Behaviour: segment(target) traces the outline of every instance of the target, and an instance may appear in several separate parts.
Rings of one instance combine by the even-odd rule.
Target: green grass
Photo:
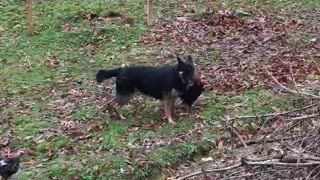
[[[164,170],[168,167],[172,168],[187,160],[195,160],[205,155],[212,150],[217,131],[203,129],[203,139],[197,142],[184,142],[153,149],[145,158],[146,164],[139,164],[135,158],[130,158],[129,151],[139,151],[142,141],[149,138],[164,138],[171,139],[185,133],[191,133],[197,123],[210,124],[219,124],[218,117],[225,115],[249,115],[270,112],[275,108],[284,109],[289,105],[285,102],[291,99],[276,96],[271,92],[261,89],[254,89],[237,96],[218,96],[211,92],[206,92],[204,96],[209,97],[206,107],[202,107],[200,114],[204,121],[192,117],[180,118],[177,125],[166,124],[161,126],[156,123],[162,120],[163,114],[159,111],[155,112],[156,103],[144,105],[136,104],[124,107],[123,112],[126,116],[135,110],[138,117],[131,117],[124,121],[112,121],[101,115],[96,105],[94,79],[94,74],[98,69],[112,67],[123,63],[136,64],[144,63],[153,64],[152,57],[162,52],[137,42],[142,35],[150,33],[144,17],[144,1],[128,0],[86,1],[78,1],[65,0],[34,2],[34,10],[35,36],[28,36],[26,30],[25,1],[9,0],[0,3],[0,78],[0,98],[4,99],[10,103],[0,110],[0,116],[11,122],[11,127],[14,131],[14,137],[8,147],[13,150],[20,148],[29,148],[37,153],[34,165],[27,163],[31,161],[32,157],[24,157],[21,171],[16,175],[18,179],[67,179],[77,175],[83,179],[125,179],[126,175],[134,179],[159,178],[170,174]],[[168,0],[155,3],[155,18],[167,18],[183,14],[186,10],[177,1]],[[119,21],[88,21],[78,15],[85,11],[103,15],[107,14],[111,10],[120,13],[124,18]],[[77,122],[84,125],[75,132],[61,129],[59,120],[67,120]],[[197,18],[201,18],[201,13],[206,7],[206,3],[195,3],[191,1],[186,1],[186,5],[190,10],[194,6],[198,8]],[[264,1],[265,5],[290,8],[289,4],[297,1]],[[241,7],[241,2],[252,6],[255,1],[234,1],[225,1],[227,6]],[[63,153],[64,147],[71,145],[78,153],[70,155]],[[306,8],[320,5],[315,0],[313,1],[302,1]],[[127,18],[134,18],[134,24],[130,26],[125,26],[123,21]],[[5,123],[0,129],[0,134],[5,133],[9,127]],[[103,126],[102,129],[87,131],[92,125]],[[136,131],[129,132],[135,124],[142,124]],[[48,150],[51,150],[54,156],[48,160]],[[217,51],[211,53],[203,56],[217,56]],[[62,27],[71,24],[72,31]],[[168,43],[163,45],[172,49],[173,44]],[[75,104],[61,109],[67,103]],[[77,139],[86,136],[91,136],[84,140]],[[309,40],[313,37],[306,36],[304,40]],[[151,129],[148,124],[155,124]],[[68,168],[63,168],[63,164]]]

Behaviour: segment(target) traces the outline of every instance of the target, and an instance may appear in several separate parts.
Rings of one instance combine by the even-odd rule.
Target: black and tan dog
[[[116,93],[115,97],[110,101],[108,103],[108,109],[110,114],[114,110],[118,116],[118,118],[124,119],[120,112],[120,110],[124,105],[128,103],[135,91],[138,91],[156,99],[163,100],[165,115],[169,123],[175,123],[172,117],[172,114],[176,97],[183,96],[183,93],[190,87],[192,87],[195,80],[195,67],[191,56],[189,54],[188,59],[184,61],[177,57],[177,63],[173,65],[169,65],[160,67],[146,66],[137,66],[121,67],[116,69],[106,70],[100,70],[96,75],[96,79],[98,83],[102,82],[105,79],[116,77],[115,85]]]

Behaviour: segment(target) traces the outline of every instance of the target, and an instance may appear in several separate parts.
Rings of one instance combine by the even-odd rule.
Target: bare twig
[[[297,91],[290,89],[286,87],[280,83],[279,82],[271,73],[271,71],[270,73],[264,65],[264,68],[270,77],[283,89],[294,94],[299,94]],[[307,96],[310,96],[317,99],[320,99],[320,96],[319,96],[312,94],[306,92],[300,91],[300,94]]]
[[[310,57],[312,61],[316,66],[319,73],[320,73],[320,68],[314,57],[310,55]]]
[[[224,168],[207,170],[198,171],[179,178],[176,180],[185,180],[185,179],[200,175],[208,173],[218,172],[225,171],[237,168],[243,166],[249,165],[250,166],[297,166],[297,163],[281,162],[280,159],[271,159],[263,161],[256,161],[253,159],[250,160],[250,161],[244,158],[240,161],[242,162],[232,166],[229,166]],[[303,163],[299,163],[299,166],[302,167],[311,166],[320,165],[320,161],[304,161]]]
[[[246,165],[251,165],[268,166],[272,165],[283,166],[297,166],[297,163],[292,163],[282,162],[278,159],[269,159],[271,160],[261,161],[252,161],[242,160],[242,162]],[[299,162],[299,166],[309,166],[320,165],[320,161],[306,161],[308,162],[300,163]]]
[[[244,119],[260,118],[265,117],[270,117],[274,116],[274,117],[286,115],[290,113],[297,112],[295,111],[300,111],[306,109],[307,109],[320,104],[320,102],[318,102],[304,107],[303,108],[295,109],[291,111],[287,111],[279,113],[274,113],[262,114],[243,116],[238,116],[230,118],[229,119],[229,120]]]
[[[308,175],[305,179],[308,180],[314,172],[318,169],[319,169],[320,165],[319,165],[313,169]]]
[[[306,115],[298,117],[296,117],[289,119],[295,121],[296,120],[300,120],[312,118],[319,117],[320,115],[320,114],[313,114],[309,115]]]
[[[320,116],[319,114],[313,114],[311,115],[306,115],[304,116],[291,118],[290,120],[295,121],[291,126],[285,129],[284,127],[280,132],[272,134],[268,139],[264,139],[267,137],[265,136],[258,140],[250,140],[246,142],[245,141],[246,145],[251,145],[256,144],[262,142],[272,142],[280,140],[286,140],[295,138],[297,136],[287,138],[277,139],[272,138],[274,137],[285,132],[287,132],[295,127],[299,124],[306,119],[318,117]],[[236,146],[236,148],[241,147],[243,146],[240,144]]]
[[[300,155],[303,159],[307,160],[320,161],[320,157],[318,157],[314,155],[312,155],[305,153],[306,151],[304,148],[304,152]],[[287,150],[291,151],[291,155],[294,155],[299,156],[299,154],[300,150],[299,150],[293,146],[286,143],[282,143],[287,149]],[[310,153],[309,151],[308,153]]]
[[[236,164],[232,166],[224,167],[226,168],[214,169],[208,170],[198,171],[187,175],[179,178],[176,180],[182,180],[196,176],[201,175],[206,173],[210,173],[217,172],[225,171],[237,168],[243,165],[241,164],[243,163],[240,163]]]
[[[301,95],[297,86],[294,76],[292,68],[292,65],[290,65],[290,71],[292,80],[294,84],[296,90],[299,95]]]
[[[241,136],[237,128],[235,128],[233,132],[233,133],[237,135],[240,140],[245,148],[248,148],[247,144],[245,142]]]
[[[233,178],[236,177],[234,176],[240,174],[238,173],[243,173],[244,172],[243,168],[242,170],[237,171],[228,175],[226,178],[220,179],[220,180]]]
[[[297,168],[298,168],[301,162],[301,158],[305,150],[306,149],[300,148],[299,148],[297,155]],[[300,146],[301,148],[302,143],[303,143],[310,133],[310,131],[307,136],[303,138],[302,142],[301,142]]]
[[[302,137],[302,135],[300,135],[296,136],[288,137],[274,138],[274,136],[268,138],[264,138],[264,137],[259,139],[255,139],[246,141],[245,142],[247,146],[250,145],[252,145],[257,144],[262,142],[269,143],[277,141],[281,141],[293,139],[300,137]],[[243,144],[239,144],[235,147],[238,148],[243,146]]]
[[[307,115],[299,117],[292,118],[291,120],[295,121],[297,122],[295,122],[289,127],[284,130],[280,131],[282,132],[280,133],[287,132],[292,129],[298,125],[303,121],[307,119],[318,117],[319,117],[319,114],[313,114],[311,115]]]
[[[260,174],[262,174],[262,172],[255,172],[257,173],[245,174],[237,176],[230,176],[226,178],[220,179],[221,180],[225,180],[228,179],[226,180],[235,179],[244,179],[245,177],[245,179],[250,177],[253,176]]]

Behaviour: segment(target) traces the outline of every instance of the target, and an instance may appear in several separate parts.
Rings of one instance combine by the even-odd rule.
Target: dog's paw
[[[168,119],[168,122],[171,124],[178,124],[172,119]]]

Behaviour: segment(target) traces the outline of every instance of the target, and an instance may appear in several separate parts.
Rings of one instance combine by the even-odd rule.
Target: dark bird
[[[192,86],[188,87],[183,93],[180,97],[180,98],[184,104],[188,105],[191,108],[193,104],[202,93],[204,91],[204,87],[200,79],[197,79]]]
[[[12,176],[14,174],[18,172],[20,164],[20,158],[26,153],[23,151],[18,151],[14,156],[3,159],[0,156],[0,175],[6,180]]]

